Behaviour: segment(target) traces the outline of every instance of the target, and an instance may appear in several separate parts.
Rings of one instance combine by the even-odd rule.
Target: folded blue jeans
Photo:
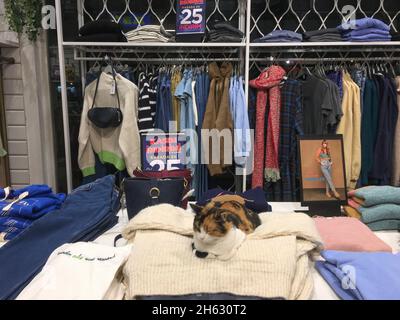
[[[5,244],[0,250],[0,273],[1,277],[0,292],[0,299],[15,299],[24,288],[41,270],[52,252],[61,245],[81,241],[91,241],[117,223],[116,215],[119,209],[119,194],[115,187],[115,176],[107,176],[94,182],[75,189],[68,197],[60,209],[38,220],[12,241]]]

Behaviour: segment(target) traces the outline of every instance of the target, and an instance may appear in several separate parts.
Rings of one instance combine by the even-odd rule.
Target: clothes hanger
[[[400,62],[398,61],[397,60],[395,67],[394,66],[395,71],[395,75],[397,76],[400,75]]]
[[[294,71],[297,70],[298,66],[299,68],[299,64],[296,62],[295,62],[292,68],[287,72],[287,76],[289,77],[293,75]]]
[[[107,55],[106,54],[103,61],[107,64],[105,68],[103,70],[104,73],[111,74],[116,73],[115,68],[114,69],[112,58]]]
[[[387,76],[388,74],[389,76],[389,71],[387,67],[387,65],[385,62],[383,65],[384,70]]]
[[[88,72],[91,73],[98,73],[100,71],[101,67],[101,65],[99,61],[95,61],[95,62],[90,68]]]
[[[369,76],[371,80],[372,79],[374,75],[373,70],[373,69],[370,62],[367,62]]]
[[[394,68],[391,61],[389,61],[388,60],[387,65],[389,65],[389,69],[388,67],[389,72],[388,73],[391,78],[395,78],[396,76]]]
[[[380,68],[379,64],[376,64],[373,66],[374,74],[380,76],[384,76],[381,71]]]

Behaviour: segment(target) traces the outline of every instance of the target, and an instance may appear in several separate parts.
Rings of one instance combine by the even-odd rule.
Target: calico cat
[[[216,197],[203,207],[195,205],[190,205],[196,214],[194,221],[194,231],[198,233],[204,233],[213,237],[222,237],[228,233],[234,227],[241,230],[246,234],[252,233],[261,223],[261,221],[258,214],[246,208],[244,199],[240,197],[230,196],[231,200],[224,201],[224,197]]]
[[[213,256],[217,256],[222,260],[226,260],[231,258],[244,240],[247,234],[251,233],[262,223],[258,214],[246,208],[244,198],[237,196],[226,195],[214,198],[204,206],[190,205],[196,214],[194,221],[194,242],[192,245],[192,249],[198,258],[207,258],[211,252]]]

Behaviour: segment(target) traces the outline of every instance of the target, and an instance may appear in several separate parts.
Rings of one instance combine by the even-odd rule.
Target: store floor
[[[328,198],[326,195],[326,189],[324,188],[322,189],[304,189],[303,194],[304,192],[304,200],[307,201],[330,201],[328,200],[334,201],[337,199],[333,198]],[[341,189],[337,189],[338,193],[340,194],[341,200],[346,200],[345,194],[345,190],[346,189],[342,188]]]

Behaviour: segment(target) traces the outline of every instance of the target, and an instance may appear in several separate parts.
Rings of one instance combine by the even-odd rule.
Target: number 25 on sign
[[[206,23],[206,16],[205,18],[206,10],[206,0],[178,0],[177,5],[177,34],[200,34],[205,33]]]

